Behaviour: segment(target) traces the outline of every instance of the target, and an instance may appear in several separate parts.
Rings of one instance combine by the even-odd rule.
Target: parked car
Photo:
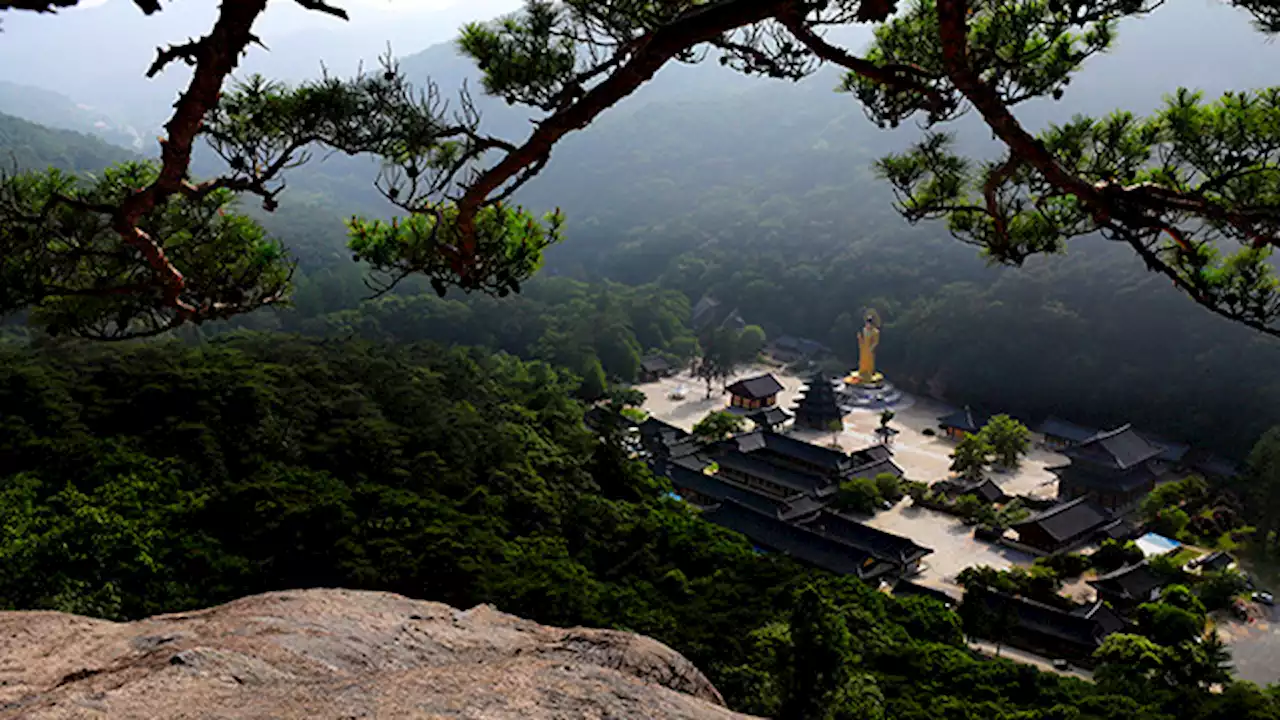
[[[673,400],[681,400],[685,399],[687,392],[686,386],[680,385],[669,393],[669,398]]]
[[[1070,663],[1065,659],[1060,658],[1052,660],[1052,667],[1057,670],[1062,671],[1068,671],[1071,667]]]
[[[1257,591],[1252,594],[1253,601],[1270,606],[1274,605],[1274,598],[1271,592],[1265,591]]]

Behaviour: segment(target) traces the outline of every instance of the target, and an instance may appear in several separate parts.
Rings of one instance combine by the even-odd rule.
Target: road
[[[1034,666],[1041,670],[1092,682],[1093,678],[1091,671],[1073,666],[1067,670],[1059,670],[1054,667],[1049,659],[1011,647],[1002,645],[999,649],[999,657],[1013,661]],[[978,640],[970,640],[969,647],[989,656],[995,657],[997,648],[994,644]]]

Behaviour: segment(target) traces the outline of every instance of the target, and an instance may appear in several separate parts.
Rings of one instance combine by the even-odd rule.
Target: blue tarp
[[[1182,547],[1182,544],[1175,540],[1153,533],[1148,533],[1140,537],[1136,542],[1137,546],[1143,551],[1144,555],[1148,557],[1166,555]]]

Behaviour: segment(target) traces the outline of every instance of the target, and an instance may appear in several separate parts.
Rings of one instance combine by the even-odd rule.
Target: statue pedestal
[[[841,400],[842,404],[847,410],[860,409],[884,409],[893,407],[902,401],[903,395],[901,391],[885,380],[878,372],[871,383],[854,382],[850,383],[850,379],[857,379],[857,372],[845,379]]]
[[[855,370],[843,380],[846,386],[876,389],[883,387],[885,383],[883,374],[879,372],[874,372],[869,379],[863,379],[859,371]]]

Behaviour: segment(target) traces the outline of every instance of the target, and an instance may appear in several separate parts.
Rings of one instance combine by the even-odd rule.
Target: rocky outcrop
[[[358,718],[470,718],[490,720],[572,718],[681,718],[713,720],[748,717],[726,710],[718,692],[697,668],[675,651],[647,637],[615,631],[546,627],[481,605],[468,611],[387,593],[334,590],[300,590],[254,596],[200,611],[160,616],[132,623],[117,623],[52,612],[0,612],[0,718],[31,720],[83,718],[304,718],[311,720]]]

